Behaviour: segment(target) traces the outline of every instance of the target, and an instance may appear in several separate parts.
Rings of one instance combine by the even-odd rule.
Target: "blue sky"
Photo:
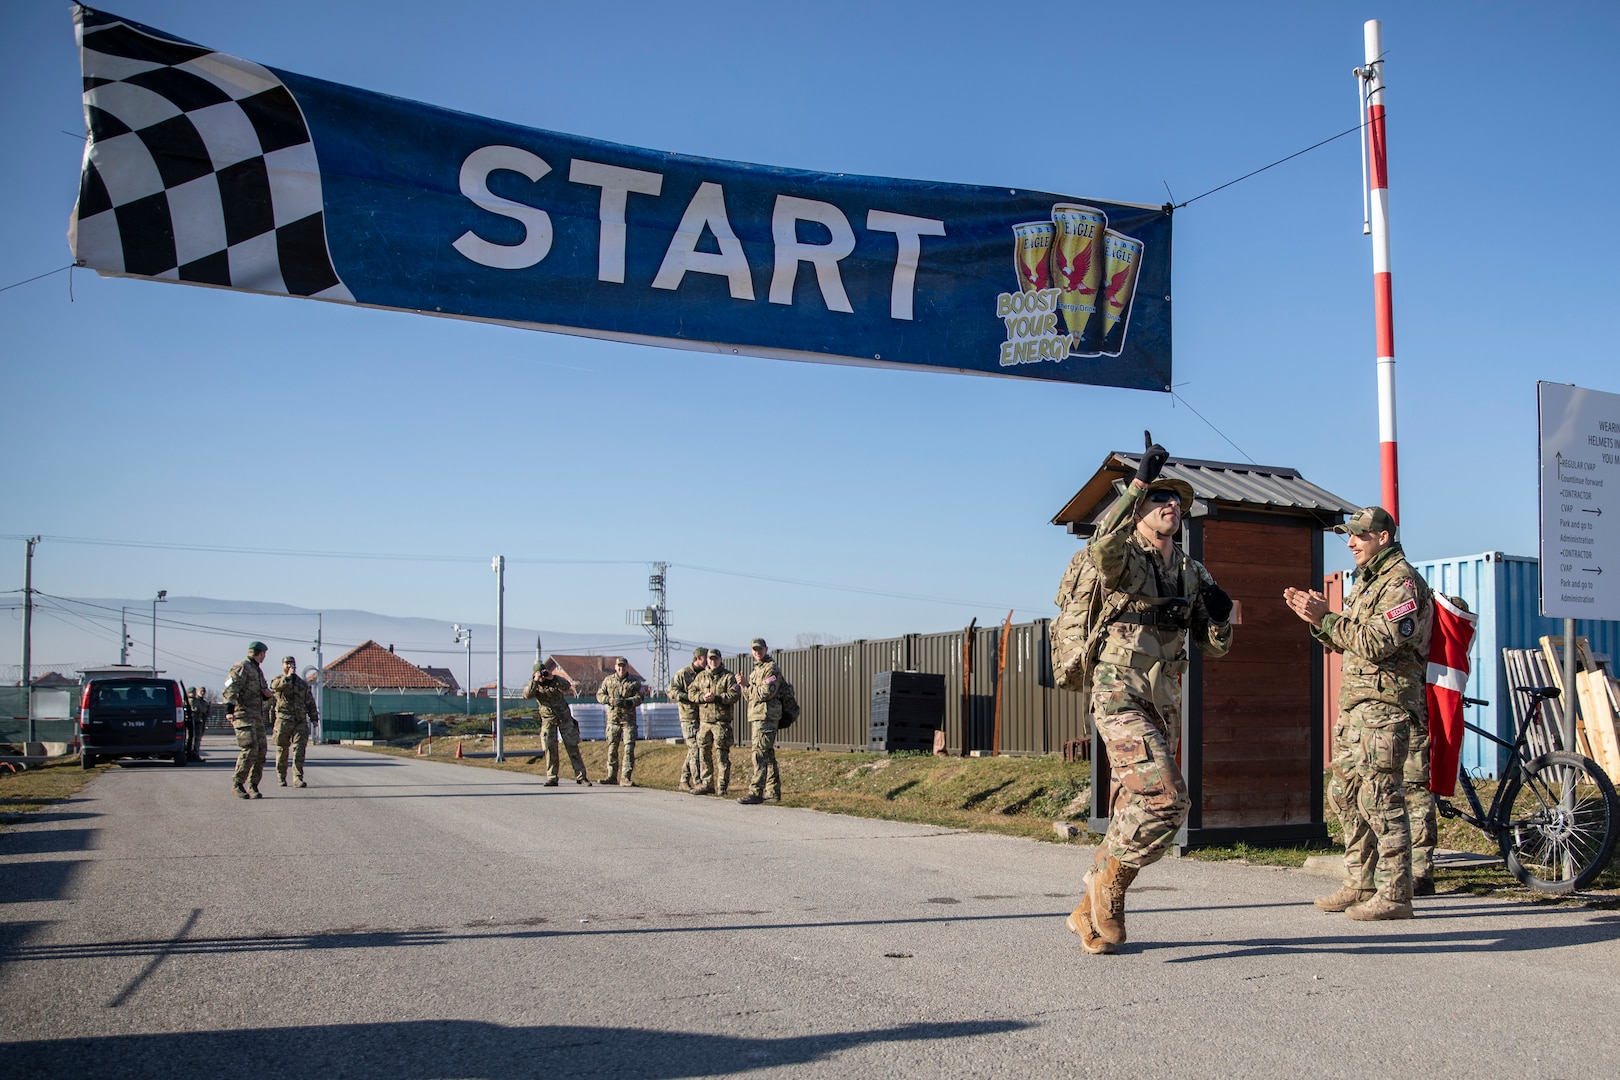
[[[1361,231],[1360,162],[1353,136],[1193,204],[1175,214],[1175,383],[1186,404],[1158,393],[713,356],[316,303],[72,273],[0,292],[0,537],[0,590],[21,587],[24,534],[122,541],[123,547],[47,539],[35,557],[36,586],[62,596],[205,596],[484,623],[494,615],[493,553],[509,556],[507,614],[514,623],[580,633],[622,633],[625,609],[644,604],[650,561],[667,560],[676,637],[731,642],[814,633],[871,638],[1043,615],[1074,542],[1047,522],[1112,449],[1136,449],[1146,427],[1177,456],[1290,466],[1353,503],[1379,498],[1371,255]],[[1620,9],[1608,4],[1136,4],[1093,19],[1080,7],[953,3],[330,4],[109,0],[107,10],[271,66],[535,127],[696,155],[830,171],[1014,186],[1131,203],[1186,199],[1351,126],[1364,19],[1385,19],[1404,538],[1415,558],[1536,550],[1536,379],[1617,391],[1615,145]],[[65,266],[84,119],[68,3],[9,0],[0,11],[1,191],[0,286]],[[426,556],[423,560],[252,555],[183,546]]]

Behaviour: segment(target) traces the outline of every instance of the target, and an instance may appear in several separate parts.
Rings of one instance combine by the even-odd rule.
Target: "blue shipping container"
[[[1539,561],[1533,557],[1487,553],[1434,560],[1412,560],[1414,566],[1436,592],[1461,597],[1479,617],[1471,653],[1471,672],[1466,695],[1491,701],[1489,707],[1468,706],[1466,720],[1511,742],[1516,736],[1507,675],[1501,656],[1502,648],[1536,649],[1542,636],[1562,636],[1564,620],[1542,617],[1539,605]],[[1461,766],[1473,775],[1495,778],[1505,760],[1505,752],[1469,731],[1465,738]],[[1594,654],[1610,658],[1611,666],[1620,660],[1620,622],[1576,620],[1576,635],[1587,638]]]

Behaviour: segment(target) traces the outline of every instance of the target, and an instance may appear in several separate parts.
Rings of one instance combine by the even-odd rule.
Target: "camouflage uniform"
[[[1203,590],[1215,582],[1206,569],[1176,546],[1169,565],[1135,527],[1132,513],[1138,496],[1129,489],[1115,501],[1091,543],[1091,555],[1116,615],[1109,621],[1092,676],[1091,710],[1118,784],[1112,795],[1109,829],[1098,854],[1114,857],[1122,866],[1137,870],[1163,858],[1185,818],[1191,802],[1176,757],[1180,736],[1182,685],[1189,642],[1211,657],[1225,656],[1232,643],[1232,625],[1213,621],[1204,605]],[[1060,607],[1067,605],[1081,555],[1076,556],[1057,598]],[[1185,604],[1164,604],[1165,599],[1184,599]]]
[[[688,689],[705,667],[695,658],[694,662],[679,670],[672,679],[667,691],[669,699],[677,704],[683,740],[687,750],[680,777],[680,786],[688,791],[696,786],[701,772],[698,757],[699,708],[688,696]]]
[[[276,768],[281,786],[286,786],[290,755],[297,785],[303,788],[305,754],[314,724],[318,722],[318,711],[314,694],[308,683],[296,673],[284,673],[272,679],[270,685],[275,695],[275,720],[274,737],[277,745]]]
[[[739,689],[734,675],[723,666],[703,671],[692,683],[687,695],[698,702],[701,723],[698,740],[700,774],[697,789],[699,793],[727,794],[731,769],[730,752],[733,742],[734,707],[739,697]],[[714,702],[701,700],[709,694],[714,694]]]
[[[556,786],[559,774],[559,738],[568,755],[577,783],[588,783],[586,769],[579,749],[580,735],[577,721],[573,718],[566,696],[571,687],[566,681],[556,678],[541,679],[537,671],[523,692],[523,697],[536,700],[541,721],[541,733],[547,759],[548,786]]]
[[[268,704],[273,697],[259,664],[251,654],[231,668],[221,698],[226,704],[240,750],[233,776],[234,788],[240,791],[244,788],[256,795],[263,769],[267,748],[266,735]]]
[[[782,706],[778,697],[781,680],[772,656],[767,651],[756,663],[750,675],[744,697],[747,703],[747,717],[751,724],[754,773],[750,791],[755,798],[767,798],[780,801],[781,785],[775,750],[777,732],[782,714]]]
[[[211,710],[211,706],[204,688],[194,687],[186,700],[188,733],[187,734],[187,755],[189,760],[201,762],[200,748],[201,742]]]
[[[1394,904],[1410,902],[1412,863],[1406,777],[1426,788],[1428,748],[1425,679],[1432,622],[1432,601],[1429,587],[1405,559],[1401,546],[1393,542],[1377,553],[1359,573],[1342,614],[1329,612],[1311,633],[1325,648],[1344,654],[1328,801],[1342,822],[1346,851],[1345,888],[1375,893]],[[1417,733],[1421,735],[1419,753],[1408,753]]]
[[[632,786],[637,736],[637,722],[636,709],[643,702],[644,687],[641,679],[635,675],[614,673],[604,679],[596,694],[597,702],[608,706],[606,725],[608,785],[618,782],[625,786]]]

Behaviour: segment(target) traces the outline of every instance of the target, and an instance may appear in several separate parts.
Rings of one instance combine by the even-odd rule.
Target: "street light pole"
[[[505,561],[504,556],[496,555],[491,562],[497,579],[496,670],[495,741],[495,761],[504,762],[504,730],[502,700],[504,677],[504,573]]]
[[[155,678],[157,673],[156,662],[156,607],[159,602],[166,602],[166,590],[158,590],[157,594],[152,603],[152,621],[151,625],[152,631],[151,654],[152,659],[151,666],[151,675]]]
[[[464,695],[466,706],[466,712],[469,719],[472,715],[471,705],[472,687],[472,628],[464,628],[457,624],[453,624],[453,629],[455,633],[455,642],[460,643],[465,642],[467,655],[466,682],[464,688]]]

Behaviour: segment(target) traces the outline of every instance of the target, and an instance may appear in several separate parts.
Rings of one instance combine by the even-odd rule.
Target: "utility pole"
[[[40,535],[26,539],[24,603],[24,616],[21,659],[21,684],[25,689],[25,699],[28,716],[28,742],[36,741],[35,722],[31,705],[32,691],[31,668],[31,621],[33,605],[32,596],[32,559],[35,548],[41,541]]]
[[[649,580],[651,602],[646,608],[627,610],[627,624],[641,626],[650,634],[653,669],[651,673],[650,685],[660,692],[669,685],[669,613],[665,603],[667,562],[654,562],[654,571]]]
[[[119,666],[128,666],[128,653],[132,642],[128,635],[127,620],[127,607],[121,607],[121,642]]]
[[[496,575],[497,589],[495,719],[495,761],[504,762],[504,730],[502,697],[504,678],[504,556],[498,555],[492,559],[492,568]]]
[[[166,601],[166,590],[158,590],[157,594],[152,603],[152,607],[151,676],[155,678],[157,674],[156,659],[156,608],[158,603]]]

